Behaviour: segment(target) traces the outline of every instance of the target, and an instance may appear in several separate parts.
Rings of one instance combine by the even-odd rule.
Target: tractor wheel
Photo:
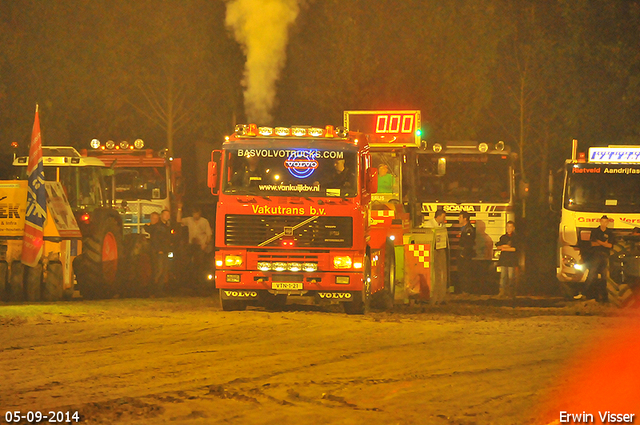
[[[629,285],[625,283],[619,284],[609,277],[607,280],[608,301],[620,308],[636,306],[640,306],[640,303],[638,291],[639,291],[638,287],[633,288]]]
[[[82,245],[83,253],[74,260],[74,267],[82,296],[89,299],[96,298],[109,298],[118,293],[119,262],[122,251],[122,231],[113,217],[106,217],[103,222],[99,224],[93,234],[83,238]]]
[[[0,301],[7,301],[8,297],[7,296],[7,289],[8,269],[8,265],[6,261],[0,261]]]
[[[370,308],[371,292],[371,262],[369,254],[367,254],[364,259],[364,265],[363,288],[360,293],[354,293],[354,300],[350,302],[344,302],[343,304],[346,315],[363,315],[368,313]]]
[[[39,264],[34,267],[25,266],[25,279],[24,277],[26,301],[32,302],[36,301],[40,301],[41,294],[42,276],[43,267],[42,264]]]
[[[121,269],[125,271],[123,282],[124,286],[123,291],[128,296],[148,296],[151,292],[153,281],[152,262],[150,253],[149,242],[142,234],[132,234],[125,236],[126,260],[126,265]]]
[[[47,266],[47,272],[44,281],[42,296],[42,301],[60,301],[63,297],[63,273],[62,264],[58,262],[50,262]]]
[[[223,299],[222,294],[222,290],[219,290],[220,304],[223,311],[241,311],[246,310],[247,305],[246,301],[236,300]]]
[[[25,274],[24,265],[19,261],[12,261],[11,266],[9,284],[9,299],[12,301],[23,301],[24,297],[24,278]]]

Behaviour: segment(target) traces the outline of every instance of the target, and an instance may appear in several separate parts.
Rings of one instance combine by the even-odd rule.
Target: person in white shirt
[[[444,210],[442,209],[437,209],[435,213],[434,217],[430,218],[425,224],[424,227],[432,228],[436,228],[437,227],[441,228],[445,227],[446,219],[446,214]]]
[[[191,217],[182,217],[182,205],[181,202],[178,206],[176,221],[183,226],[188,228],[189,240],[188,254],[190,261],[193,265],[193,271],[195,275],[194,281],[203,278],[202,273],[206,254],[211,253],[211,245],[212,231],[208,220],[202,216],[201,208],[197,207],[193,208]]]

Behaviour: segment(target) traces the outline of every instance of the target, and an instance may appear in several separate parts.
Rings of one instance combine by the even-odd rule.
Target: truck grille
[[[225,215],[225,241],[227,246],[279,246],[283,239],[294,240],[294,247],[299,248],[311,247],[318,248],[347,248],[352,247],[353,222],[351,217],[335,217],[323,216],[312,220],[310,216],[267,216],[245,215]],[[285,232],[285,235],[262,245],[261,244]],[[301,223],[310,219],[310,221],[302,226],[296,227]]]

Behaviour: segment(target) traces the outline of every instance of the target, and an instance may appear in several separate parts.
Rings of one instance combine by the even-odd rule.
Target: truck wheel
[[[635,306],[639,305],[638,293],[634,294],[634,290],[627,283],[619,284],[609,277],[607,280],[607,289],[609,302],[620,308]],[[635,288],[635,292],[638,292],[638,288]]]
[[[364,265],[363,288],[360,293],[354,293],[354,300],[351,302],[347,302],[343,303],[345,313],[351,315],[363,315],[368,313],[370,308],[371,290],[371,264],[369,254],[367,254],[364,259]]]
[[[44,281],[42,296],[42,301],[57,301],[63,299],[63,279],[62,264],[58,262],[49,262],[47,266],[47,272]]]
[[[25,289],[26,301],[34,302],[35,301],[40,301],[41,294],[42,274],[43,269],[42,264],[39,264],[34,267],[25,266]]]
[[[11,266],[9,284],[9,299],[12,301],[22,301],[24,298],[24,265],[19,261],[12,261]]]
[[[236,300],[223,299],[222,294],[222,290],[219,290],[220,304],[223,311],[242,311],[246,310],[247,305],[246,301]]]
[[[7,292],[7,281],[9,272],[8,265],[6,261],[0,261],[0,301],[8,301]]]
[[[119,255],[122,251],[122,239],[121,230],[116,221],[113,217],[106,217],[93,234],[86,237],[82,240],[83,252],[78,258],[82,257],[76,272],[81,293],[83,297],[90,298],[111,297],[117,293]]]

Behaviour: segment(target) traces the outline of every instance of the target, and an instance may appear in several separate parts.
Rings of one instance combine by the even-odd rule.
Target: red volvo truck
[[[341,127],[260,127],[251,124],[237,126],[233,135],[227,137],[220,151],[214,151],[209,166],[209,186],[218,197],[216,221],[215,283],[223,310],[243,310],[249,304],[260,304],[270,309],[282,308],[290,297],[311,297],[317,302],[340,302],[349,314],[362,314],[367,310],[370,296],[371,253],[368,247],[368,212],[372,179],[369,175],[370,155],[367,140],[362,134],[352,133]]]

